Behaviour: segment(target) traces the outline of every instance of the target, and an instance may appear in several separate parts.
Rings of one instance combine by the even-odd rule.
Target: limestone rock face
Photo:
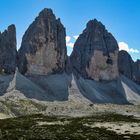
[[[89,21],[86,28],[83,32],[79,37],[76,42],[74,46],[74,49],[70,57],[73,69],[73,70],[76,74],[81,73],[79,74],[85,78],[88,78],[96,80],[112,80],[117,78],[118,76],[118,64],[117,66],[118,58],[118,46],[117,42],[113,36],[106,30],[104,25],[100,22],[95,19],[90,21]]]
[[[0,33],[0,72],[3,72],[9,74],[14,73],[16,68],[17,53],[16,46],[16,30],[15,25],[10,25],[7,30],[6,30],[2,33]]]
[[[67,57],[66,53],[65,34],[66,36],[65,29],[61,23],[59,18],[57,20],[51,9],[45,9],[40,12],[38,17],[35,20],[29,27],[25,33],[23,37],[22,43],[18,53],[19,59],[18,66],[21,73],[26,74],[24,73],[31,74],[37,74],[41,75],[56,72],[60,72],[64,70],[65,68],[65,62]]]
[[[127,52],[122,50],[123,51],[119,51],[118,58],[118,62],[119,72],[124,75],[130,79],[134,79],[132,78],[133,76],[133,65],[134,63],[131,57]]]
[[[135,62],[133,61],[131,57],[128,53],[128,52],[122,50],[122,51],[119,52],[118,58],[118,62],[119,72],[135,82],[139,84],[140,84],[140,60],[138,60]]]

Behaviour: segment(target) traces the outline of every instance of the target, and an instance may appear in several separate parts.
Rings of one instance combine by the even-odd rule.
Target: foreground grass
[[[39,114],[35,115],[25,116],[22,117],[0,120],[0,140],[122,140],[127,139],[123,136],[129,136],[129,140],[140,140],[140,135],[132,134],[123,135],[121,134],[116,134],[115,132],[111,131],[108,130],[103,127],[101,128],[91,128],[84,125],[82,124],[90,124],[96,122],[136,122],[140,123],[140,120],[136,120],[131,116],[125,116],[113,114],[104,115],[88,117],[76,118],[53,117],[46,116]],[[41,126],[39,122],[44,122]],[[54,122],[61,122],[61,124],[59,123],[54,124],[56,123]]]

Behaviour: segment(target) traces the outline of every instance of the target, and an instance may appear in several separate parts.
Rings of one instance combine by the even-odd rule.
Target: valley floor
[[[39,101],[31,99],[21,98],[20,93],[18,93],[20,97],[16,96],[8,96],[3,97],[5,98],[0,98],[0,118],[3,120],[0,120],[0,140],[39,140],[43,139],[48,140],[140,140],[140,105],[127,105],[105,104],[95,104],[88,102],[84,101],[84,102],[76,100],[70,100],[62,102],[57,101],[51,102],[47,102]]]
[[[0,120],[0,139],[3,140],[20,140],[18,139],[27,140],[39,140],[43,139],[48,140],[139,140],[140,138],[140,120],[135,118],[132,116],[126,116],[115,114],[108,114],[96,115],[88,117],[76,117],[52,116],[46,116],[41,114],[37,114],[35,115],[31,115],[19,117]]]
[[[87,102],[80,102],[72,100],[61,102],[57,101],[51,102],[46,102],[29,99],[23,98],[25,99],[18,98],[18,96],[14,97],[9,96],[11,97],[0,98],[0,119],[14,117],[29,115],[35,114],[39,114],[39,113],[50,116],[65,116],[76,117],[91,116],[95,115],[102,114],[114,113],[124,115],[132,115],[136,117],[140,117],[140,105],[127,105],[107,104],[95,104]]]

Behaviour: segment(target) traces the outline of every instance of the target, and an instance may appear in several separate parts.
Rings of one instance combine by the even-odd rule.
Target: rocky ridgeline
[[[66,48],[65,35],[66,37],[65,29],[60,20],[56,18],[51,9],[45,9],[40,12],[38,16],[35,20],[29,27],[25,33],[23,37],[21,46],[17,55],[16,46],[16,33],[14,25],[9,26],[7,30],[0,34],[0,71],[11,74],[14,73],[17,65],[21,74],[29,74],[46,75],[54,73],[61,73],[65,71],[69,73],[72,71],[75,75],[79,77],[81,76],[86,79],[90,79],[98,81],[107,80],[113,80],[118,78],[121,73],[130,79],[140,84],[140,60],[133,62],[132,58],[127,52],[118,50],[118,46],[117,42],[111,33],[108,32],[103,24],[95,19],[88,22],[86,28],[76,41],[74,47],[73,51],[70,57],[68,59]]]

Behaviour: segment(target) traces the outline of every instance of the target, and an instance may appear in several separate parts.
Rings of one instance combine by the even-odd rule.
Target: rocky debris
[[[36,99],[42,101],[44,100],[47,101],[49,100],[50,101],[52,97],[52,95],[49,95],[48,97],[48,92],[43,90],[43,89],[24,76],[18,72],[18,71],[17,69],[14,75],[12,80],[10,81],[9,86],[8,86],[6,91],[3,96],[6,97],[18,98],[22,99],[26,98],[31,99]]]
[[[81,104],[79,103],[84,104],[92,104],[92,102],[86,98],[84,96],[81,92],[77,84],[76,79],[72,73],[72,77],[70,86],[68,88],[69,96],[69,100],[74,102],[74,100],[77,104]]]
[[[52,101],[52,100],[55,101],[67,101],[68,99],[69,94],[68,91],[68,87],[70,84],[71,79],[71,75],[68,75],[64,73],[63,74],[59,74],[43,75],[27,75],[26,78],[27,78],[43,90],[47,92],[48,94],[49,99],[48,97],[48,99]],[[53,96],[53,98],[49,98],[51,97]]]
[[[0,70],[1,74],[3,72],[9,74],[11,74],[15,72],[16,66],[17,55],[16,44],[16,30],[15,25],[10,25],[7,30],[6,30],[2,33],[0,33]]]
[[[106,30],[104,25],[100,22],[95,19],[90,21],[89,21],[86,28],[81,35],[80,35],[75,44],[74,47],[73,51],[70,57],[74,73],[76,73],[78,76],[78,72],[82,77],[92,79],[99,81],[100,80],[109,80],[116,79],[118,76],[118,67],[117,63],[118,55],[118,46],[117,42],[111,33],[110,33]]]
[[[46,8],[40,12],[38,17],[35,20],[29,27],[25,33],[23,37],[22,43],[18,53],[19,59],[18,66],[21,73],[45,75],[49,73],[62,72],[64,71],[65,67],[66,55],[67,57],[65,38],[66,35],[64,26],[61,23],[60,19],[56,19],[56,18],[51,9],[46,9]]]
[[[119,72],[127,77],[132,80],[139,84],[140,84],[140,60],[138,60],[135,62],[134,62],[128,52],[122,50],[122,51],[119,52],[118,57],[118,62]]]

